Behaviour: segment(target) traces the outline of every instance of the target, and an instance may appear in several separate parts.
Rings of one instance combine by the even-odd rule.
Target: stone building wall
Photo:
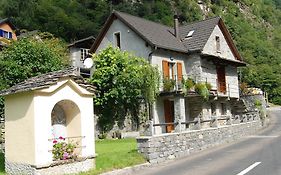
[[[137,138],[138,148],[139,152],[143,154],[147,160],[151,163],[157,163],[176,158],[186,156],[195,152],[209,148],[221,144],[233,141],[238,139],[244,136],[250,135],[254,133],[262,127],[260,120],[259,121],[258,116],[255,121],[245,122],[247,123],[236,124],[223,126],[216,128],[211,128],[199,130],[187,131],[180,133],[172,133],[155,136],[141,137]]]

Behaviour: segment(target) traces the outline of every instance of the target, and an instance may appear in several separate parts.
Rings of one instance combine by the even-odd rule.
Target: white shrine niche
[[[17,91],[12,88],[5,91],[0,94],[5,96],[5,171],[9,174],[13,175],[24,174],[39,174],[43,175],[56,174],[71,174],[89,170],[95,167],[95,134],[94,119],[93,114],[94,110],[93,105],[94,88],[70,70],[62,70],[64,71],[53,72],[29,79],[22,84],[16,85]],[[53,148],[55,144],[61,142],[75,144],[74,153],[76,155],[67,159],[54,158]],[[38,81],[46,83],[33,83]],[[63,140],[58,137],[66,138]]]
[[[67,137],[66,120],[66,116],[63,108],[58,104],[56,104],[53,109],[51,114],[52,128],[52,133],[53,139],[58,139],[60,137],[66,138]]]

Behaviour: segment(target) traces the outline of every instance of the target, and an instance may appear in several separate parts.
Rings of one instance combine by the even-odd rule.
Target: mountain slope
[[[0,13],[1,17],[11,17],[15,24],[22,29],[48,31],[69,41],[92,35],[96,36],[112,9],[123,11],[141,17],[168,25],[173,25],[173,14],[178,13],[182,24],[218,15],[222,17],[229,29],[241,54],[249,66],[242,70],[242,81],[246,82],[251,86],[259,87],[269,92],[270,101],[281,105],[281,0],[178,0],[141,0],[137,1],[133,0],[39,0],[5,0],[7,1],[0,1],[1,8]]]

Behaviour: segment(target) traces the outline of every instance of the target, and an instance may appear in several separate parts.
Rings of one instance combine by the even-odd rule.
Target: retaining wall
[[[137,138],[138,148],[139,152],[143,154],[150,163],[159,163],[167,160],[176,158],[186,156],[195,152],[209,148],[221,144],[234,141],[244,136],[253,134],[262,127],[260,120],[243,123],[223,126],[215,128],[211,128],[198,130],[187,131],[180,133],[170,133],[154,136],[149,136],[141,137]]]

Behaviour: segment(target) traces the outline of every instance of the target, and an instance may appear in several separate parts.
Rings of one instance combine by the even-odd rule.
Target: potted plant
[[[58,139],[53,140],[53,148],[52,152],[54,160],[61,160],[74,159],[78,156],[74,154],[74,151],[77,146],[76,144],[72,143],[67,143],[63,137],[59,137]]]
[[[166,78],[164,78],[163,83],[163,91],[167,92],[171,91],[175,89],[176,81],[172,79]]]

